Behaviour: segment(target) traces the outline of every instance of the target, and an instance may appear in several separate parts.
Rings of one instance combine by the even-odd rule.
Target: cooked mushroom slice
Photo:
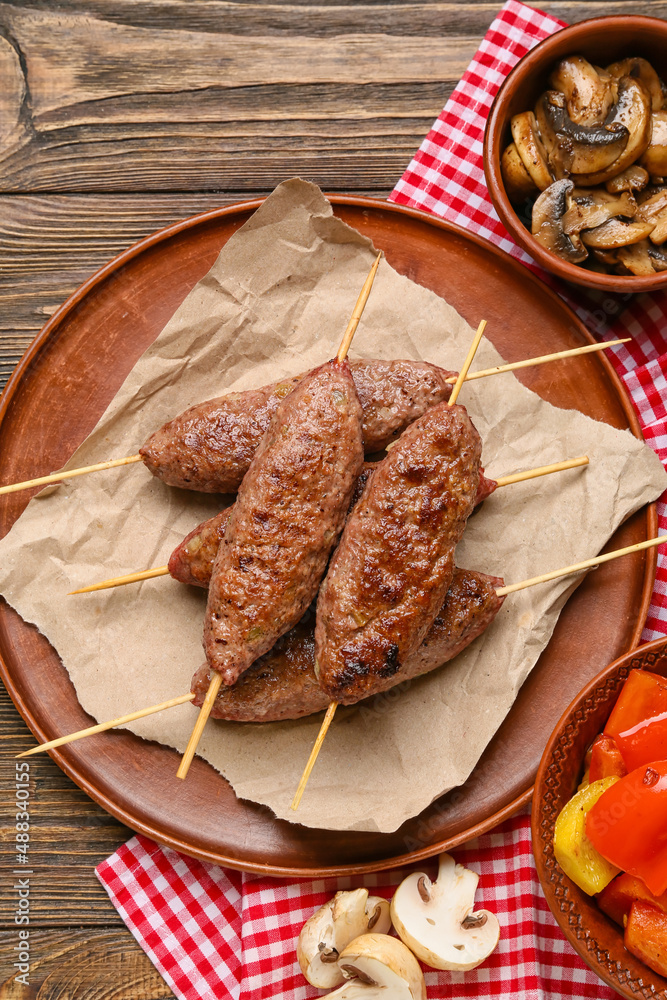
[[[474,899],[478,881],[477,874],[455,863],[451,855],[443,854],[440,858],[437,880],[433,884],[425,874],[413,873],[404,880],[398,888],[391,903],[391,914],[393,925],[400,937],[418,958],[434,968],[464,971],[476,968],[491,954],[499,941],[499,925],[494,913],[484,910],[473,913]]]
[[[532,232],[538,242],[548,250],[570,263],[578,263],[586,259],[588,255],[578,236],[566,234],[563,229],[563,216],[567,208],[566,197],[574,188],[572,181],[562,179],[555,182],[541,194],[533,206],[532,219]]]
[[[667,271],[667,252],[664,247],[658,246],[650,245],[648,251],[655,271],[660,272]]]
[[[511,123],[512,136],[518,153],[527,171],[537,188],[541,191],[545,190],[552,182],[552,177],[548,166],[546,152],[540,138],[534,114],[529,111],[513,116]]]
[[[649,252],[650,244],[648,240],[643,240],[640,242],[632,245],[619,248],[617,255],[618,262],[622,264],[633,275],[640,276],[653,275],[655,271]]]
[[[655,112],[652,116],[652,131],[649,145],[641,157],[640,163],[651,175],[663,176],[667,175],[667,110]]]
[[[627,76],[638,79],[644,86],[651,96],[652,110],[657,112],[663,105],[663,97],[662,82],[654,68],[646,59],[639,57],[633,57],[619,61],[607,67],[607,71],[611,77],[617,80]]]
[[[297,942],[297,957],[302,971],[309,983],[320,988],[330,988],[343,983],[345,977],[336,963],[344,948],[354,939],[370,930],[385,934],[390,928],[389,903],[380,897],[370,896],[366,888],[350,891],[341,891],[331,900],[319,909],[303,926]]]
[[[555,161],[555,148],[559,151],[565,169],[573,174],[582,175],[602,171],[618,160],[630,141],[629,129],[623,124],[614,120],[608,123],[586,126],[574,123],[568,116],[563,95],[556,91],[546,91],[539,99],[536,108],[536,120],[552,161]]]
[[[512,203],[521,204],[531,195],[536,193],[537,189],[531,177],[525,167],[518,153],[515,143],[511,143],[506,148],[501,159],[501,170],[507,194]]]
[[[581,171],[580,176],[572,177],[579,186],[593,186],[603,183],[621,173],[644,153],[648,146],[651,138],[651,101],[649,93],[640,82],[632,77],[623,77],[619,83],[617,102],[609,116],[605,127],[609,128],[613,125],[625,127],[629,133],[629,140],[617,159],[608,167],[593,171]],[[580,172],[573,170],[573,174]]]
[[[654,227],[650,234],[650,239],[653,244],[660,245],[664,243],[667,239],[667,208],[656,218]]]
[[[583,232],[581,238],[585,245],[592,248],[605,249],[614,249],[634,244],[647,237],[653,228],[653,224],[639,221],[627,223],[617,218],[613,218],[597,228]]]
[[[624,191],[640,191],[644,189],[648,183],[649,179],[649,173],[642,167],[634,163],[620,174],[606,182],[606,190],[610,193],[618,193]]]
[[[549,79],[550,86],[564,95],[569,118],[576,124],[591,125],[602,123],[616,100],[617,88],[616,82],[610,74],[604,70],[600,71],[584,58],[577,55],[562,59]]]
[[[639,207],[636,213],[636,218],[642,221],[655,223],[664,210],[667,209],[667,187],[663,187],[657,189],[653,188],[642,193],[637,199]]]
[[[617,254],[618,250],[609,250],[593,249],[593,255],[596,260],[602,264],[604,264],[607,271],[614,267],[618,264]]]
[[[349,944],[341,954],[338,963],[344,976],[352,980],[326,996],[322,1000],[388,1000],[426,1000],[426,988],[423,974],[415,957],[401,941],[384,934],[371,933],[360,936]]]
[[[613,195],[602,189],[576,189],[566,196],[568,208],[563,217],[563,231],[568,235],[578,234],[584,230],[598,227],[611,218],[619,216],[626,216],[631,218],[637,210],[637,204],[632,195],[627,192]]]

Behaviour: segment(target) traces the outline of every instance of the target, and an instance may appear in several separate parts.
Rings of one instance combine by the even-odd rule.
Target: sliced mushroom
[[[599,70],[581,56],[577,55],[562,59],[549,79],[550,86],[564,95],[566,102],[567,114],[574,123],[588,126],[603,123],[609,111],[616,101],[617,87],[616,82],[608,72]]]
[[[526,169],[518,153],[515,143],[511,143],[506,148],[501,159],[501,170],[507,195],[513,203],[520,204],[538,191],[530,175]]]
[[[337,963],[339,956],[352,940],[372,929],[383,935],[390,929],[389,902],[379,897],[369,895],[367,889],[361,888],[356,890],[338,892],[335,897],[319,909],[303,926],[297,942],[297,957],[303,974],[312,985],[321,988],[329,988],[339,985],[345,978]]]
[[[562,179],[555,182],[541,194],[535,203],[532,214],[532,232],[538,242],[548,250],[570,263],[580,263],[589,255],[578,236],[565,234],[563,227],[563,217],[567,208],[566,197],[575,188],[571,180]]]
[[[513,117],[511,123],[512,136],[518,153],[527,171],[537,188],[542,191],[551,184],[552,179],[547,160],[547,155],[540,137],[534,114],[528,110]]]
[[[630,141],[630,132],[624,124],[613,120],[608,123],[586,126],[575,123],[568,116],[564,96],[557,91],[546,91],[539,99],[536,106],[536,120],[549,155],[550,164],[562,164],[564,170],[573,174],[582,175],[603,171],[618,160]]]
[[[639,207],[636,213],[636,218],[642,221],[655,223],[664,210],[667,209],[667,187],[649,190],[644,192],[637,199]]]
[[[617,260],[621,264],[633,275],[640,276],[653,275],[655,271],[649,252],[650,244],[648,240],[643,240],[638,243],[632,245],[619,248],[617,252]]]
[[[653,227],[652,223],[638,222],[625,222],[617,218],[613,218],[597,228],[583,232],[581,237],[584,244],[588,247],[602,249],[614,249],[638,243],[649,235]]]
[[[655,271],[660,272],[667,271],[667,252],[663,247],[659,246],[650,245],[648,251]]]
[[[568,235],[578,234],[584,230],[598,227],[611,218],[619,216],[632,217],[637,209],[637,204],[632,195],[627,192],[615,195],[601,189],[575,189],[567,197],[568,208],[563,217],[562,223],[564,233]]]
[[[652,131],[649,145],[641,157],[640,163],[652,176],[667,176],[667,110],[655,112],[652,116]]]
[[[326,996],[323,1000],[399,1000],[426,1000],[426,988],[423,974],[415,957],[401,941],[387,935],[373,933],[361,936],[350,943],[341,954],[338,963],[343,975],[351,981]]]
[[[606,182],[606,190],[610,193],[618,193],[624,191],[640,191],[644,189],[648,183],[649,179],[649,173],[642,167],[636,164],[634,164],[615,177]]]
[[[667,239],[667,208],[656,218],[654,226],[650,234],[650,239],[653,244],[660,245],[664,243]]]
[[[499,925],[494,913],[484,910],[473,913],[478,877],[475,873],[455,863],[451,855],[443,854],[440,858],[437,880],[433,883],[423,873],[413,873],[402,882],[394,895],[391,906],[392,922],[399,936],[418,958],[434,968],[464,971],[476,968],[491,954],[499,941]]]
[[[659,111],[663,105],[663,97],[662,82],[654,68],[646,59],[639,57],[631,57],[617,62],[607,67],[607,71],[613,79],[619,80],[623,77],[632,77],[638,79],[650,94],[653,111]]]
[[[629,139],[619,157],[609,166],[593,171],[582,171],[580,176],[573,177],[578,186],[592,186],[603,183],[621,173],[644,153],[650,143],[652,126],[651,117],[651,99],[648,92],[639,80],[626,76],[620,80],[618,90],[618,100],[607,120],[607,129],[613,125],[625,127],[629,134]],[[573,169],[573,174],[579,173]]]

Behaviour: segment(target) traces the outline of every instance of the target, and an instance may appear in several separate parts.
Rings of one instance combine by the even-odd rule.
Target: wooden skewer
[[[110,729],[151,715],[175,706],[188,703],[194,699],[195,695],[191,693],[174,698],[157,705],[131,713],[107,722],[98,724],[80,731],[54,739],[17,755],[17,758],[26,757],[58,747],[88,736],[103,732]]]
[[[113,468],[138,462],[142,460],[142,456],[138,454],[129,457],[108,461],[85,467],[53,474],[18,483],[0,487],[0,495],[8,494],[33,487],[40,486],[97,471]]]
[[[613,560],[625,555],[637,552],[662,544],[667,541],[667,534],[631,545],[554,571],[534,577],[516,584],[508,585],[497,589],[496,593],[499,597],[565,576],[583,571]]]
[[[207,720],[222,682],[222,675],[214,670],[207,694],[201,708],[194,728],[177,772],[177,777],[182,779],[186,777]],[[340,363],[345,359],[369,296],[382,255],[380,251],[373,265],[363,286],[344,334],[337,355],[337,359]]]
[[[338,706],[337,702],[330,702],[326,712],[317,737],[293,799],[290,808],[294,811],[296,811],[303,795],[312,770],[319,754],[323,742]]]
[[[342,362],[347,356],[352,340],[355,334],[360,320],[367,302],[383,254],[380,250],[363,286],[343,337],[337,355],[338,362]]]
[[[592,568],[625,555],[651,548],[667,542],[667,533],[654,538],[619,549],[570,566],[517,583],[495,589],[498,597],[564,576]],[[73,742],[79,739],[158,712],[175,705],[193,701],[194,695],[189,693],[161,704],[57,739],[36,747],[16,756],[23,757],[38,753],[66,743]],[[337,707],[337,703],[331,702],[312,751],[291,808],[297,807],[324,737]]]
[[[293,811],[297,809],[309,778],[336,710],[338,704],[332,701],[329,705],[319,733],[308,760],[290,807]],[[453,407],[474,358],[486,326],[486,320],[481,320],[464,363],[458,376],[448,402],[448,407]]]
[[[472,363],[487,324],[486,320],[482,320],[479,325],[471,346],[463,366],[456,379],[454,385],[448,404],[450,407],[454,405],[463,384],[467,377],[469,368]]]
[[[569,460],[502,477],[496,480],[497,488],[582,466],[590,464],[588,456],[581,456]],[[162,576],[169,575],[169,569],[166,565],[151,569],[128,574],[84,587],[68,593],[68,596],[99,591]]]
[[[628,342],[633,338],[625,338],[568,350],[511,363],[468,374],[465,381],[469,381],[502,373],[539,365],[563,359],[576,357],[590,353],[596,352]],[[450,384],[456,383],[456,377],[452,376],[445,380]]]
[[[599,351],[628,342],[632,338],[626,338],[582,347],[512,363],[468,374],[465,380],[469,381],[498,374],[562,359],[573,357]],[[138,462],[142,459],[140,455],[134,455],[127,458],[119,459],[61,473],[57,473],[31,480],[0,487],[0,495],[15,492],[32,487],[61,481],[67,478]],[[455,384],[458,376],[452,376],[445,380],[448,384]]]

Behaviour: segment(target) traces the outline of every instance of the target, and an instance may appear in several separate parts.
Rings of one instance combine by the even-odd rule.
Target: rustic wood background
[[[220,205],[265,194],[288,176],[301,175],[329,190],[386,197],[440,111],[501,4],[479,0],[330,0],[285,2],[260,0],[30,0],[0,3],[0,389],[49,315],[96,269],[140,238],[177,220]],[[171,997],[171,992],[125,928],[94,875],[93,867],[121,844],[131,833],[89,800],[48,758],[31,758],[31,986],[14,983],[14,809],[8,806],[14,785],[14,755],[35,743],[3,688],[0,697],[1,787],[0,1000],[83,998],[137,1000]],[[602,14],[642,12],[667,19],[667,0],[545,2],[539,7],[571,23]]]

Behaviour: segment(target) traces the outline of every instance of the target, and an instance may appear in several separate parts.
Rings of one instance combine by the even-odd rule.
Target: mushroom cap
[[[536,187],[530,175],[526,169],[518,153],[516,143],[510,143],[503,153],[501,160],[501,170],[507,194],[511,201],[515,203],[523,203],[531,194],[536,193]]]
[[[662,108],[664,98],[662,81],[653,67],[646,59],[639,57],[631,57],[614,63],[607,67],[607,72],[613,79],[618,80],[626,76],[630,76],[639,80],[649,93],[651,98],[652,110],[657,111]]]
[[[423,973],[414,955],[402,942],[385,934],[369,933],[358,937],[348,945],[340,956],[339,964],[348,977],[358,976],[367,985],[367,991],[359,994],[368,998],[381,996],[387,1000],[426,1000],[426,989]],[[381,988],[377,993],[371,989],[374,984]],[[345,999],[345,994],[341,991],[341,1000]]]
[[[420,959],[433,968],[465,971],[478,967],[491,953],[499,941],[499,924],[495,915],[485,910],[473,913],[474,897],[479,877],[475,873],[454,862],[449,854],[441,855],[437,880],[433,884],[424,873],[413,873],[398,887],[391,904],[392,922],[401,939]]]
[[[610,121],[588,126],[573,122],[568,115],[564,97],[559,91],[546,91],[538,100],[536,108],[536,118],[543,140],[550,154],[550,161],[553,166],[557,155],[561,158],[564,169],[574,175],[602,172],[616,162],[630,141],[630,130],[615,117]]]
[[[634,222],[625,222],[617,218],[612,218],[598,227],[583,232],[581,238],[586,246],[601,249],[614,249],[638,243],[650,234],[653,228],[653,224],[640,221]]]
[[[541,194],[533,206],[532,219],[532,232],[538,242],[548,250],[570,263],[579,263],[587,258],[588,253],[581,243],[578,236],[565,233],[563,227],[563,220],[567,207],[566,197],[575,188],[572,180],[562,179],[555,182]]]
[[[553,182],[547,158],[547,153],[541,140],[535,115],[530,110],[514,116],[511,121],[511,131],[515,146],[524,166],[536,187],[542,192]]]
[[[572,122],[583,125],[591,125],[603,123],[608,113],[615,102],[617,93],[616,83],[611,74],[605,71],[601,71],[580,55],[574,55],[561,60],[552,74],[549,81],[551,87],[565,96],[567,113]]]
[[[651,175],[658,176],[667,175],[667,110],[654,112],[651,119],[651,135],[650,142],[641,158],[640,163]]]
[[[579,186],[593,186],[603,183],[621,173],[644,153],[650,143],[652,123],[651,116],[651,96],[640,81],[627,75],[618,82],[618,101],[612,110],[605,126],[619,125],[627,129],[629,136],[628,141],[618,158],[605,168],[593,170],[580,171],[573,169],[573,179]]]
[[[388,931],[391,925],[388,901],[378,897],[370,897],[366,888],[339,892],[306,921],[297,939],[297,956],[302,972],[310,984],[320,988],[331,988],[344,982],[344,976],[337,963],[340,954],[349,943],[371,927],[381,933]]]

